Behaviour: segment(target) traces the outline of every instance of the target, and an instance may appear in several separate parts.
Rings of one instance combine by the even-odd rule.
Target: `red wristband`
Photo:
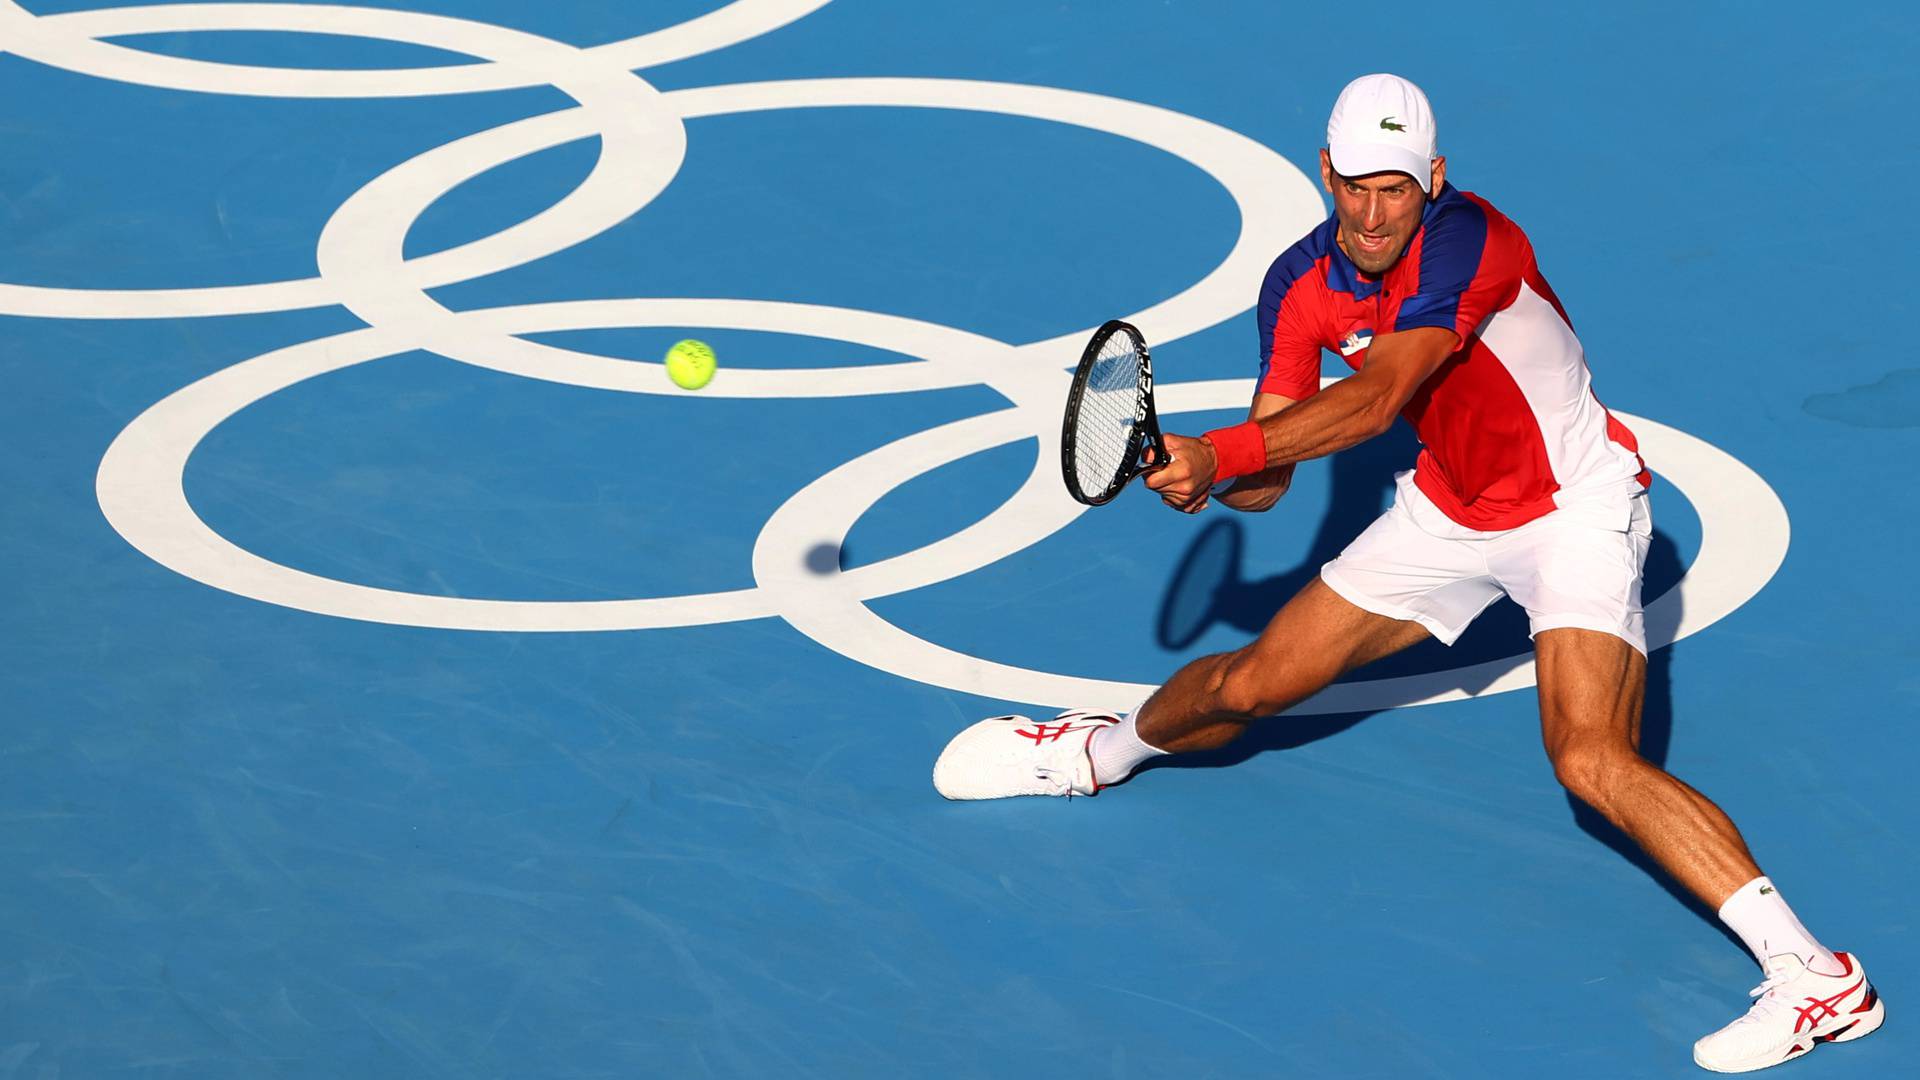
[[[1262,471],[1266,466],[1266,451],[1262,429],[1256,421],[1248,421],[1237,425],[1208,432],[1202,437],[1214,446],[1217,458],[1216,482],[1232,479]]]

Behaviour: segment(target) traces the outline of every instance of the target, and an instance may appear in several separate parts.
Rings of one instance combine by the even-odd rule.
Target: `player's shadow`
[[[1249,638],[1260,633],[1273,614],[1384,510],[1392,498],[1394,473],[1411,465],[1419,446],[1402,423],[1388,434],[1332,456],[1329,505],[1300,564],[1288,570],[1253,582],[1240,579],[1248,518],[1228,512],[1215,516],[1191,542],[1163,596],[1157,619],[1157,641],[1172,653],[1186,652],[1210,628],[1226,624]],[[1451,649],[1431,639],[1362,669],[1357,677],[1373,679],[1474,667],[1509,657],[1521,663],[1530,653],[1526,616],[1518,606],[1504,599],[1487,610]],[[1155,759],[1144,768],[1219,768],[1271,751],[1292,749],[1342,732],[1374,714],[1370,712],[1280,717],[1254,726],[1244,737],[1222,750]],[[1671,741],[1673,647],[1656,648],[1649,657],[1639,750],[1649,761],[1664,768]],[[1590,807],[1567,794],[1576,825],[1643,871],[1683,904],[1738,944],[1716,915],[1659,868],[1639,847]],[[1650,602],[1671,590],[1684,573],[1675,542],[1655,527],[1645,569],[1642,594]],[[1671,642],[1681,617],[1679,604],[1656,606],[1649,614],[1647,630],[1650,640]],[[1463,675],[1456,686],[1476,691],[1509,667],[1495,664],[1492,674]]]

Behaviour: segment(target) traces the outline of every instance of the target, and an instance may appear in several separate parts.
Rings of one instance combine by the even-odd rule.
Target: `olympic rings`
[[[1015,345],[927,322],[843,308],[738,299],[584,301],[449,312],[427,290],[521,265],[579,244],[643,208],[672,181],[686,152],[688,119],[748,111],[832,107],[944,108],[1022,116],[1084,127],[1152,145],[1192,163],[1226,187],[1243,217],[1239,236],[1218,266],[1189,288],[1131,316],[1164,344],[1237,315],[1266,260],[1319,219],[1323,205],[1307,176],[1265,147],[1221,127],[1149,105],[1045,87],[935,79],[832,79],[715,86],[661,93],[630,70],[742,41],[820,8],[826,0],[741,0],[685,24],[592,49],[463,19],[384,9],[270,4],[177,4],[33,16],[11,0],[0,0],[0,36],[13,52],[69,70],[154,86],[222,93],[307,97],[408,96],[547,84],[569,95],[577,106],[468,135],[393,167],[344,200],[317,237],[317,279],[178,291],[83,290],[0,284],[0,313],[56,317],[118,318],[258,312],[343,304],[371,328],[296,344],[223,369],[169,395],[128,424],[103,456],[95,488],[110,525],[157,563],[215,588],[304,611],[379,622],[481,631],[583,631],[674,627],[778,616],[828,647],[877,669],[950,689],[1038,703],[1130,707],[1149,688],[1002,665],[942,648],[880,619],[866,601],[953,579],[1042,541],[1083,511],[1059,493],[1051,464],[1064,366],[1086,331]],[[906,362],[804,371],[732,369],[708,394],[752,398],[871,395],[983,384],[1007,398],[1009,407],[929,429],[863,453],[806,485],[770,516],[753,549],[754,588],[688,596],[584,602],[501,601],[428,596],[331,580],[267,561],[223,539],[195,515],[182,490],[188,456],[215,427],[251,403],[301,382],[415,348],[521,376],[621,392],[667,392],[655,366],[544,345],[519,336],[549,330],[662,325],[777,331],[866,344],[912,358]],[[1648,457],[1694,502],[1704,529],[1699,554],[1681,583],[1648,607],[1678,606],[1674,640],[1708,627],[1758,593],[1783,561],[1790,529],[1777,495],[1751,470],[1707,443],[1644,418],[1631,418]],[[804,546],[837,543],[885,493],[930,470],[984,449],[1037,438],[1036,463],[1017,493],[980,520],[917,550],[844,572],[807,572]],[[453,188],[519,157],[590,136],[601,141],[590,175],[554,205],[507,229],[449,250],[407,260],[401,243],[418,217]],[[383,38],[465,53],[485,63],[390,71],[291,70],[184,60],[101,42],[98,37],[192,29],[261,29]],[[1453,671],[1335,685],[1297,711],[1354,711],[1450,700],[1533,685],[1532,661],[1516,657]],[[1165,414],[1243,404],[1249,385],[1233,380],[1160,385]]]

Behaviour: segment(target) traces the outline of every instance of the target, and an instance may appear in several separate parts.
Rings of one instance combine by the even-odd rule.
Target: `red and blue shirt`
[[[1321,349],[1335,351],[1356,371],[1363,368],[1373,336],[1421,327],[1453,329],[1462,344],[1422,385],[1402,411],[1423,445],[1413,478],[1420,488],[1452,521],[1487,532],[1517,527],[1589,492],[1650,481],[1633,434],[1604,408],[1594,394],[1584,352],[1557,297],[1539,271],[1531,245],[1522,230],[1483,199],[1448,185],[1425,208],[1422,223],[1401,259],[1380,278],[1362,274],[1336,243],[1337,221],[1331,217],[1274,261],[1259,296],[1260,391],[1301,400],[1318,391]]]

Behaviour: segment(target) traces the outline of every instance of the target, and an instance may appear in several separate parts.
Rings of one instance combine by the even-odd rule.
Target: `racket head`
[[[1152,397],[1151,352],[1139,330],[1125,321],[1111,320],[1096,330],[1083,351],[1068,394],[1062,432],[1061,451],[1063,477],[1070,496],[1093,507],[1110,501],[1139,473],[1167,463]],[[1148,447],[1156,453],[1151,466],[1141,459]]]

